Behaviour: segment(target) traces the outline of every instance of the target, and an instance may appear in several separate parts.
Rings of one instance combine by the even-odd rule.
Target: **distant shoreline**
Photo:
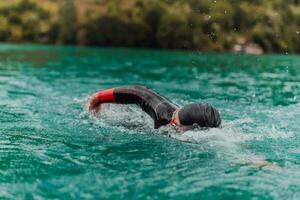
[[[242,1],[238,3],[233,3],[225,1],[205,1],[197,0],[175,1],[147,0],[143,1],[133,0],[122,0],[118,1],[108,0],[99,1],[69,0],[60,1],[56,0],[20,0],[16,1],[2,0],[0,7],[0,41],[18,43],[51,44],[57,44],[94,47],[138,48],[208,52],[233,52],[257,54],[272,53],[300,53],[300,31],[299,14],[300,3],[281,0],[274,2],[257,1],[253,2],[247,1]]]
[[[59,48],[82,49],[92,49],[97,50],[97,49],[118,50],[129,50],[135,51],[133,50],[151,51],[177,53],[185,53],[206,54],[226,54],[230,55],[247,56],[247,55],[252,56],[270,56],[274,55],[279,56],[284,56],[288,55],[293,56],[299,56],[299,54],[287,53],[264,53],[259,55],[253,54],[236,52],[228,51],[221,52],[207,51],[203,51],[191,49],[169,49],[155,48],[133,47],[125,47],[117,46],[119,47],[109,46],[84,46],[74,45],[56,44],[34,43],[18,43],[4,42],[0,42],[0,54],[3,46],[12,47],[22,47],[20,46],[27,47],[36,47],[55,48]]]

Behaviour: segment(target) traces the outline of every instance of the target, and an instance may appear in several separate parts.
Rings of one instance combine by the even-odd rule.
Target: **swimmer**
[[[189,130],[196,127],[206,128],[219,127],[221,126],[221,120],[219,112],[215,108],[208,104],[196,103],[186,105],[181,108],[166,98],[151,90],[143,86],[137,85],[131,85],[124,87],[118,87],[100,91],[91,97],[89,105],[89,110],[96,113],[100,111],[101,107],[101,104],[107,103],[126,104],[135,104],[141,107],[145,112],[149,114],[154,121],[154,128],[158,128],[162,126],[171,125],[175,127],[178,132]],[[262,158],[258,159],[246,160],[242,163],[258,169],[280,169],[281,167],[275,163],[271,163]]]
[[[213,107],[211,105],[202,103],[195,103],[186,105],[181,108],[166,98],[151,90],[143,86],[137,85],[129,85],[131,86],[119,87],[113,88],[101,91],[92,96],[90,101],[89,108],[90,112],[99,112],[101,108],[101,104],[107,103],[126,104],[135,104],[141,107],[154,121],[154,128],[156,129],[162,126],[171,125],[175,127],[179,131],[185,131],[197,127],[205,128],[220,127],[221,123],[220,113]]]

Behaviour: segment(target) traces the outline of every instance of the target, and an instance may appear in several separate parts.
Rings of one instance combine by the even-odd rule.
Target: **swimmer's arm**
[[[112,88],[110,89],[104,90],[99,92],[95,94],[90,98],[89,105],[89,109],[90,111],[94,111],[98,112],[100,110],[101,106],[101,104],[106,103],[114,103],[115,101],[114,93],[115,89],[116,88]]]
[[[89,110],[98,112],[100,110],[101,104],[106,103],[130,104],[139,104],[141,100],[140,95],[141,97],[142,93],[147,89],[145,88],[146,87],[133,85],[134,86],[130,86],[113,88],[101,91],[92,96],[89,105]]]

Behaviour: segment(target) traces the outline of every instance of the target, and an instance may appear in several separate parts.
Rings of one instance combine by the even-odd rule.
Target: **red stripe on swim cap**
[[[96,97],[101,103],[110,102],[115,102],[114,93],[115,88],[110,89],[104,90],[99,92]]]

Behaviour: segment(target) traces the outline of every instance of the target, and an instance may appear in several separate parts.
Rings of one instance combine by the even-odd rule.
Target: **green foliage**
[[[59,41],[60,43],[69,44],[74,44],[76,43],[77,25],[77,13],[75,5],[73,0],[66,0],[60,10],[59,14]]]
[[[3,41],[8,41],[19,42],[26,41],[49,42],[51,39],[48,34],[51,28],[50,13],[46,10],[39,6],[35,1],[29,0],[21,0],[9,7],[0,8],[0,39]]]
[[[92,21],[86,25],[86,33],[87,31],[86,40],[88,45],[118,46],[141,47],[147,45],[147,40],[146,36],[149,29],[147,25],[144,24],[140,21],[132,21],[128,19],[119,17],[115,15],[108,14],[100,17]]]
[[[147,41],[147,36],[150,30],[149,25],[142,21],[141,16],[141,11],[139,7],[135,7],[130,10],[121,10],[118,3],[115,1],[110,1],[107,12],[93,19],[88,20],[84,26],[86,34],[86,38],[84,39],[88,45],[116,46],[141,47],[146,47],[150,45],[148,39]]]
[[[161,19],[164,14],[167,10],[167,6],[159,0],[150,0],[146,1],[140,1],[143,2],[144,12],[143,20],[148,25],[150,29],[147,36],[149,43],[151,47],[158,47],[157,33],[159,28]]]
[[[192,48],[193,44],[192,39],[192,32],[190,28],[192,25],[191,20],[192,10],[188,4],[182,4],[176,3],[170,7],[167,11],[165,15],[161,18],[157,33],[157,39],[160,47],[165,48]]]
[[[14,2],[0,8],[0,41],[52,43],[109,46],[144,47],[161,48],[194,49],[205,51],[231,51],[235,44],[253,42],[257,44],[266,52],[287,52],[300,53],[300,4],[298,0],[178,0],[169,1],[165,0],[97,0],[92,1],[74,0],[53,1],[49,0],[15,0]]]

